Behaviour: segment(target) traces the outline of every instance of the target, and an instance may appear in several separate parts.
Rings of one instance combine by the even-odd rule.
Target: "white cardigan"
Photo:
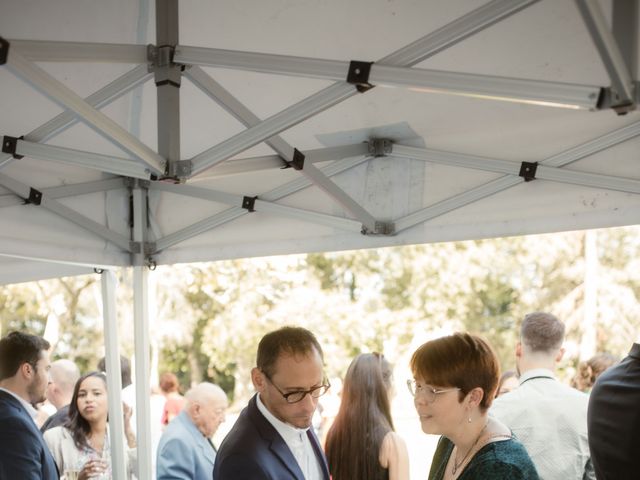
[[[44,438],[53,456],[61,475],[61,480],[65,478],[64,474],[68,471],[80,471],[85,463],[89,460],[96,457],[96,453],[90,449],[86,449],[79,450],[75,444],[70,431],[64,425],[47,430],[44,434]],[[135,448],[128,449],[125,461],[127,465],[127,479],[131,480],[134,467],[136,463],[137,451]],[[103,458],[110,464],[111,462],[109,438],[109,431],[107,425],[107,436],[105,442]],[[109,475],[110,480],[113,477]]]

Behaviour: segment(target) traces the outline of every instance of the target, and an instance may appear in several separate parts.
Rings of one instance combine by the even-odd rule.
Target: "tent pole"
[[[101,276],[104,328],[105,354],[105,365],[107,374],[109,419],[111,459],[113,478],[126,478],[125,458],[126,452],[124,443],[125,439],[121,393],[122,388],[120,370],[121,372],[120,358],[118,346],[118,331],[116,309],[116,281],[115,274],[110,270],[104,270]]]
[[[139,252],[132,254],[133,276],[134,311],[135,376],[137,442],[138,448],[138,467],[137,476],[138,480],[151,480],[152,476],[151,430],[149,409],[150,389],[149,375],[150,361],[149,316],[148,270],[145,260],[144,244],[147,232],[147,190],[137,187],[132,189],[134,215],[133,237],[135,242],[139,243]]]

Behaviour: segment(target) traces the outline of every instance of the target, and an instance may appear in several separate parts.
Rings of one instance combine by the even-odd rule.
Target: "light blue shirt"
[[[532,369],[521,374],[519,387],[508,393],[500,396],[494,401],[489,413],[510,428],[518,440],[522,442],[534,463],[542,480],[595,480],[595,473],[591,464],[587,432],[587,413],[588,399],[587,395],[558,381],[551,370],[544,369]]]

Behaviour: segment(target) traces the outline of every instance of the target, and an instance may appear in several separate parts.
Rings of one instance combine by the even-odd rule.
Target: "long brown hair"
[[[76,383],[74,388],[73,395],[69,408],[69,419],[64,425],[70,432],[76,447],[80,450],[87,448],[92,449],[88,442],[87,438],[91,430],[90,424],[79,412],[77,404],[80,387],[84,380],[91,377],[97,377],[103,380],[106,391],[107,385],[106,375],[102,372],[94,371],[81,376]]]
[[[382,442],[387,434],[394,429],[390,411],[389,393],[391,385],[391,369],[387,360],[380,354],[360,354],[354,359],[348,369],[344,380],[340,408],[333,424],[328,433],[325,448],[330,472],[333,480],[352,480],[359,479],[376,480],[386,478],[386,470],[381,467],[379,459]]]

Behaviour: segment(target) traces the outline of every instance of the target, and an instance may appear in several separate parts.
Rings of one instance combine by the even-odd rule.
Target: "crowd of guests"
[[[491,345],[479,336],[462,332],[428,341],[414,351],[409,366],[413,377],[407,381],[423,433],[441,436],[428,472],[423,475],[430,480],[528,479],[624,480],[638,478],[640,417],[640,344],[636,343],[623,362],[601,356],[577,371],[575,388],[558,381],[555,368],[564,355],[564,324],[551,314],[537,312],[524,317],[515,351],[516,370],[501,375],[498,359]],[[395,432],[391,409],[393,395],[392,366],[381,353],[364,353],[353,359],[344,377],[339,408],[322,446],[311,424],[320,399],[331,387],[324,371],[323,349],[312,332],[300,327],[283,327],[262,337],[250,377],[256,391],[217,450],[210,439],[224,420],[228,402],[223,389],[207,382],[197,385],[181,397],[175,375],[163,375],[159,382],[165,402],[159,422],[163,429],[156,453],[156,479],[271,480],[409,480],[409,457],[406,442]],[[14,331],[0,340],[0,479],[112,479],[106,375],[98,370],[81,376],[69,361],[49,362],[49,343],[39,337]],[[131,424],[131,408],[124,407],[127,478],[133,478],[136,467],[136,439]],[[48,398],[59,410],[42,425],[43,434],[36,425],[36,405]]]

